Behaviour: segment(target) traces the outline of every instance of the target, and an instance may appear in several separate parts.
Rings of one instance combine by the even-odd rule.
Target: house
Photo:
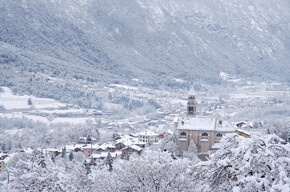
[[[78,140],[77,144],[89,144],[93,143],[93,144],[97,142],[97,139],[93,137],[89,136],[87,137],[80,137]]]
[[[116,146],[112,145],[108,145],[107,147],[108,151],[112,153],[116,151]]]
[[[130,156],[134,153],[135,153],[139,155],[141,154],[142,150],[143,149],[135,145],[130,145],[132,146],[124,147],[126,148],[122,149],[121,158],[125,160],[129,160]]]
[[[115,145],[116,149],[119,150],[120,150],[126,147],[126,146],[123,141],[118,141]]]
[[[191,143],[195,144],[199,153],[207,153],[210,149],[211,151],[213,146],[216,147],[215,143],[219,143],[221,139],[225,134],[230,133],[234,133],[235,129],[230,122],[218,120],[217,118],[200,117],[196,117],[196,103],[194,90],[192,85],[188,95],[187,110],[187,114],[185,118],[179,118],[177,121],[175,118],[176,126],[176,132],[178,136],[178,146],[180,151],[186,151]]]
[[[82,151],[83,147],[87,147],[87,145],[85,144],[76,144],[74,145],[66,145],[66,149],[69,154],[70,151],[77,152]]]
[[[155,132],[146,131],[145,132],[139,133],[138,137],[138,141],[141,142],[143,142],[147,144],[151,144],[155,143],[159,141],[158,134],[154,133]]]
[[[80,144],[86,144],[86,138],[85,137],[81,137],[79,138],[77,143]]]
[[[91,157],[92,154],[96,154],[97,152],[98,147],[99,149],[99,145],[95,144],[90,144],[83,146],[82,151],[86,157]]]
[[[61,149],[53,148],[48,148],[47,151],[50,157],[53,156],[55,157],[59,155],[60,154],[62,150]]]
[[[172,132],[170,131],[166,132],[164,132],[158,135],[158,138],[161,139],[162,139],[168,136],[168,135],[172,135]]]
[[[134,144],[141,148],[145,148],[146,144],[147,143],[141,142],[137,142]]]

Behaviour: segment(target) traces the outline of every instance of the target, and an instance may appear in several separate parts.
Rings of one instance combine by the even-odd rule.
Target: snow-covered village
[[[201,0],[193,1],[171,1],[135,0],[128,2],[118,1],[72,0],[65,1],[45,0],[26,0],[12,1],[0,0],[0,192],[16,192],[25,191],[52,192],[106,192],[146,192],[219,192],[223,191],[244,192],[257,191],[290,192],[290,53],[290,39],[289,35],[290,5],[287,0],[228,1],[220,0],[213,2]]]

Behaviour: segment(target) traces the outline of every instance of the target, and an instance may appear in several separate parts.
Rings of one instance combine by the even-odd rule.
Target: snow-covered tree
[[[0,181],[0,191],[8,191],[12,192],[25,191],[70,191],[74,192],[79,191],[91,191],[92,184],[91,180],[86,173],[86,170],[82,162],[76,161],[68,161],[65,159],[58,156],[55,159],[55,163],[52,162],[50,158],[39,152],[35,150],[31,153],[23,153],[23,152],[14,154],[11,158],[8,159],[7,166],[9,170],[10,176],[10,182],[8,185],[7,181]]]
[[[179,154],[178,147],[178,142],[175,134],[171,135],[167,135],[165,138],[164,137],[158,145],[155,145],[154,149],[155,147],[157,150],[161,149],[162,151],[166,151],[171,153],[174,154]]]
[[[111,172],[113,169],[113,159],[110,153],[109,152],[105,160],[106,162],[105,161],[106,165],[110,166],[109,167],[109,171]]]
[[[188,150],[183,153],[183,157],[187,158],[196,163],[200,161],[197,155],[197,148],[194,142],[191,142],[188,148]]]
[[[30,97],[29,99],[28,97],[27,104],[31,106],[32,105],[32,101]]]
[[[89,163],[85,160],[83,164],[84,165],[86,170],[86,174],[90,174],[91,172],[91,167],[90,163]]]
[[[110,172],[106,170],[104,171],[98,171],[95,177],[95,182],[94,189],[97,191],[192,191],[191,183],[187,174],[186,170],[190,162],[186,159],[178,159],[176,160],[172,159],[171,154],[167,152],[153,151],[149,150],[145,150],[141,156],[137,155],[132,155],[129,161],[125,160],[118,160],[114,162],[114,170]]]
[[[228,191],[233,189],[243,191],[289,191],[290,189],[289,185],[290,181],[290,144],[284,145],[280,143],[281,139],[275,135],[267,135],[263,137],[245,138],[233,134],[225,136],[222,140],[222,148],[220,149],[210,156],[210,160],[206,162],[202,162],[192,167],[192,180],[197,191]]]
[[[64,145],[64,148],[62,150],[61,157],[64,158],[65,158],[66,154],[66,147]]]
[[[69,155],[69,160],[71,161],[75,160],[74,159],[73,151],[71,151]]]
[[[65,191],[65,179],[59,177],[63,177],[62,170],[58,169],[54,169],[51,161],[47,161],[44,167],[43,158],[40,156],[36,156],[32,161],[31,154],[22,153],[18,153],[9,160],[8,165],[11,177],[10,184],[2,186],[1,190],[5,190],[9,188],[9,191],[51,191]]]

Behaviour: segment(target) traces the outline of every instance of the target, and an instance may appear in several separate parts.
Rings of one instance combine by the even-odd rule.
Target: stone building
[[[186,151],[192,142],[197,146],[198,153],[205,153],[209,151],[209,150],[213,150],[213,146],[215,143],[219,143],[221,139],[225,134],[230,133],[234,133],[235,131],[234,127],[232,126],[230,122],[226,121],[221,121],[216,118],[200,117],[196,117],[196,104],[195,95],[194,91],[193,86],[191,86],[188,97],[187,108],[187,114],[185,118],[178,118],[178,120],[175,120],[175,125],[176,131],[178,135],[178,140],[179,150]]]

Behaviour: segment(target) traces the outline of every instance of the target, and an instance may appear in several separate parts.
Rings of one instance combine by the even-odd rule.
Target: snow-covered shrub
[[[191,181],[190,181],[186,171],[190,162],[189,160],[185,159],[179,159],[175,160],[171,157],[170,153],[157,151],[145,150],[141,156],[135,155],[131,156],[129,161],[125,160],[119,160],[114,162],[113,167],[113,171],[109,173],[110,172],[106,170],[102,171],[98,171],[95,175],[95,190],[98,191],[192,191],[191,185]]]
[[[52,191],[89,191],[91,185],[91,181],[85,173],[84,167],[82,163],[77,161],[69,161],[68,158],[62,158],[59,156],[57,156],[54,163],[49,156],[42,153],[36,150],[31,153],[25,153],[23,152],[17,153],[9,159],[6,166],[10,176],[10,183],[6,180],[0,183],[0,191],[9,191],[13,192],[24,191],[41,191],[45,192]]]
[[[275,135],[267,135],[260,138],[245,138],[232,134],[223,138],[222,143],[223,144],[222,148],[215,153],[211,155],[209,161],[200,163],[192,167],[191,171],[194,184],[198,191],[232,191],[233,189],[243,191],[290,191],[289,182],[290,184],[290,144],[284,145],[280,143],[281,139]]]

